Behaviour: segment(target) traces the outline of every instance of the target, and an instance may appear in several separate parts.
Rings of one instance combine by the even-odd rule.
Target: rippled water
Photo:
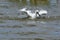
[[[8,1],[7,2],[4,1],[4,2],[0,2],[0,38],[1,40],[54,40],[55,39],[55,40],[60,40],[60,11],[59,10],[60,9],[59,5],[57,6],[57,4],[56,5],[54,4],[54,5],[49,5],[49,6],[30,6],[30,3],[24,6],[22,6],[22,4],[18,5],[17,3],[14,2],[8,2]],[[34,19],[34,20],[28,19],[26,15],[24,16],[22,15],[20,17],[18,17],[19,16],[19,13],[22,13],[18,11],[20,9],[24,7],[26,7],[34,11],[35,9],[39,9],[39,10],[42,8],[48,10],[48,13],[47,16],[49,16],[49,18],[45,18],[45,19],[42,18],[41,19]],[[28,2],[27,2],[28,3]],[[21,6],[20,5],[21,5]]]

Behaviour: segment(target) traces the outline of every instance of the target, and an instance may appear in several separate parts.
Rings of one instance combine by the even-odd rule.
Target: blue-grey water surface
[[[31,3],[30,5],[29,0],[27,1],[27,5],[22,6],[24,5],[22,3],[18,5],[18,3],[14,2],[8,2],[8,0],[4,1],[4,0],[3,1],[1,0],[0,3],[0,39],[2,40],[41,40],[39,39],[47,40],[55,40],[53,39],[58,40],[60,40],[60,18],[59,20],[60,14],[60,10],[59,12],[60,8],[59,4],[60,2],[57,4],[56,1],[53,3],[51,4],[50,2],[50,5],[46,6],[31,6]],[[36,8],[40,10],[42,8],[46,10],[48,10],[48,12],[47,16],[52,17],[52,18],[43,19],[31,20],[27,18],[28,19],[23,18],[27,16],[26,15],[24,16],[21,15],[22,16],[18,17],[19,15],[19,13],[22,13],[18,11],[20,10],[18,9],[24,8],[22,7],[26,7],[34,11]],[[24,19],[19,19],[22,18]],[[21,1],[22,0],[20,0],[20,1]],[[52,4],[53,4],[53,5],[52,6]],[[38,38],[38,39],[37,39],[37,38]]]

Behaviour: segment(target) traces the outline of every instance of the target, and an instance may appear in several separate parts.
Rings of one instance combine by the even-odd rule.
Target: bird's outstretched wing
[[[40,15],[47,14],[47,10],[40,10],[39,13]]]
[[[23,8],[18,11],[26,11],[27,8]]]

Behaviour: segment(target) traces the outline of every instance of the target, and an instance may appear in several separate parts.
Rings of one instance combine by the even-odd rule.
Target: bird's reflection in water
[[[31,21],[26,21],[24,25],[26,26],[35,27],[42,24],[42,25],[48,23],[45,21],[41,21],[29,20]]]

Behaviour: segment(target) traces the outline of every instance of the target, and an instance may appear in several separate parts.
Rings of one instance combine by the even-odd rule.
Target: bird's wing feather
[[[47,11],[45,10],[40,10],[39,13],[40,15],[45,14],[47,14]]]
[[[27,10],[27,14],[31,17],[34,18],[36,16],[34,12],[33,14],[30,9],[28,12]]]

